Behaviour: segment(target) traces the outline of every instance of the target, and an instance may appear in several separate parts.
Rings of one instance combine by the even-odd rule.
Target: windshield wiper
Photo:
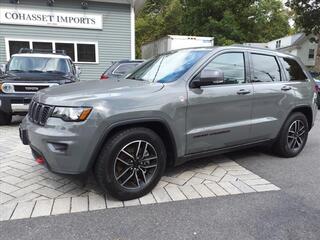
[[[66,74],[65,72],[53,70],[49,70],[51,71],[46,71],[46,73],[53,73]]]
[[[134,77],[130,77],[127,79],[130,79],[140,81],[147,81],[147,80],[139,78]]]
[[[43,71],[37,70],[30,70],[27,72],[36,73],[43,73]]]
[[[14,70],[10,70],[7,72],[25,72],[23,70],[15,69]]]

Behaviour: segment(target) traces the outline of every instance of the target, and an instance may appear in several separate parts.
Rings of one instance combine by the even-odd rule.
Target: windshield
[[[65,74],[70,72],[70,67],[67,59],[54,58],[36,57],[26,57],[16,56],[11,59],[11,60],[8,67],[8,71],[15,72],[37,72],[58,73]]]
[[[210,51],[209,49],[189,49],[185,50],[182,50],[158,56],[156,58],[152,59],[145,64],[140,68],[132,74],[127,77],[130,79],[143,80],[151,82],[156,82],[167,83],[175,81],[181,77],[185,73],[198,61]]]

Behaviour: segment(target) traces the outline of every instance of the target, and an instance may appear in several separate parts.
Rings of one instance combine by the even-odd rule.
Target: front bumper
[[[34,94],[21,94],[17,95],[11,94],[0,94],[0,111],[9,114],[14,114],[25,115],[28,111],[28,107]]]
[[[34,156],[43,158],[49,170],[56,173],[67,174],[81,174],[87,172],[96,142],[94,125],[89,122],[64,122],[63,120],[55,118],[49,118],[45,126],[38,125],[32,122],[26,116],[20,126],[20,136],[24,144],[29,145]]]

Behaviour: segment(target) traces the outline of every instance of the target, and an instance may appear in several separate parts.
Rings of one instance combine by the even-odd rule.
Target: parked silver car
[[[119,199],[124,200],[138,198],[149,192],[159,181],[167,165],[177,165],[189,160],[249,147],[259,144],[272,143],[274,151],[284,157],[294,157],[302,151],[307,141],[308,133],[313,126],[317,110],[316,103],[317,96],[314,81],[298,60],[292,56],[268,50],[240,47],[219,47],[215,48],[197,48],[174,51],[158,56],[144,63],[125,79],[116,80],[84,82],[42,90],[36,94],[30,106],[29,113],[20,126],[21,139],[25,144],[29,144],[35,157],[40,162],[44,162],[48,168],[54,172],[68,174],[79,174],[94,170],[98,182],[103,189]]]

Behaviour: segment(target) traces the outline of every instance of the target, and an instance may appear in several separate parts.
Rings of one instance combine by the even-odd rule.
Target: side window
[[[139,64],[132,63],[129,63],[125,64],[120,64],[113,72],[113,74],[118,75],[123,75],[127,73],[137,66]]]
[[[244,54],[242,53],[226,53],[218,56],[211,61],[204,69],[205,70],[219,70],[223,72],[224,74],[224,81],[220,84],[238,84],[245,83],[245,67]]]
[[[275,57],[273,56],[258,54],[251,54],[252,64],[253,65],[252,74],[253,74],[252,79],[253,82],[274,82],[281,81],[280,67],[279,66],[277,61]]]
[[[280,58],[280,60],[285,70],[285,73],[289,81],[305,81],[307,80],[307,76],[306,76],[298,62],[293,59],[289,58]]]

